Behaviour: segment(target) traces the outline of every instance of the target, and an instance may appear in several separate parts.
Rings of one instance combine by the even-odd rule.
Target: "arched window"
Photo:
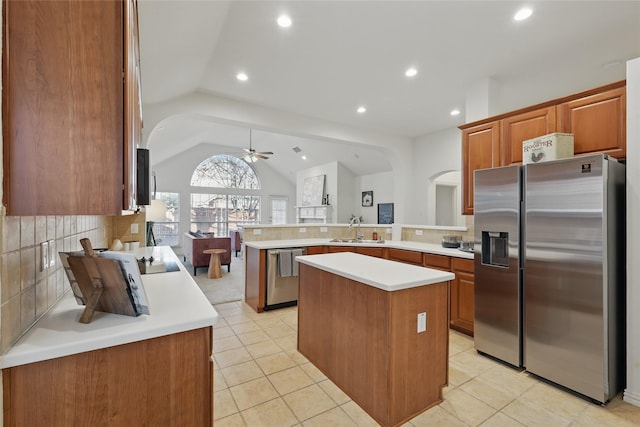
[[[191,194],[191,204],[190,227],[191,231],[212,232],[217,236],[226,237],[230,230],[237,230],[239,225],[260,223],[260,198],[259,193],[260,185],[258,177],[252,167],[242,159],[229,155],[214,155],[200,163],[193,172],[190,186],[195,187]]]
[[[193,173],[191,180],[191,186],[242,189],[259,189],[260,187],[258,178],[251,166],[243,160],[230,155],[214,155],[200,163]]]

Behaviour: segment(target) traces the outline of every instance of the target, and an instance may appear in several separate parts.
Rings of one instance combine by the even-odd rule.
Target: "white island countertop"
[[[350,252],[333,253],[299,256],[295,258],[298,262],[365,284],[387,291],[395,291],[453,280],[455,275],[449,272],[401,263]]]
[[[307,239],[293,239],[254,241],[248,241],[244,242],[245,245],[256,249],[274,249],[294,247],[301,247],[325,245],[337,246],[374,247],[383,247],[408,250],[419,252],[449,256],[467,259],[474,259],[474,254],[462,251],[456,248],[444,248],[439,244],[408,241],[403,241],[387,240],[382,243],[365,242],[361,243],[345,242],[332,242],[333,239],[321,238],[311,238]]]
[[[68,292],[5,354],[0,357],[0,368],[6,368],[134,342],[216,325],[218,314],[174,253],[169,247],[143,247],[134,252],[136,258],[153,256],[158,261],[163,259],[176,262],[180,269],[179,271],[142,275],[144,288],[148,299],[150,314],[135,317],[101,312],[96,311],[91,322],[85,325],[78,321],[85,307],[77,304],[72,292]],[[65,278],[65,286],[69,286]]]

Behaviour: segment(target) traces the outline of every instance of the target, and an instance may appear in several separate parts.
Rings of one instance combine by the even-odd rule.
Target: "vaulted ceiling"
[[[142,0],[139,6],[143,107],[153,109],[193,94],[231,100],[244,106],[294,114],[323,123],[397,136],[408,140],[467,122],[465,107],[470,88],[479,82],[491,80],[496,88],[490,105],[493,115],[625,79],[625,60],[640,56],[640,1],[529,1],[533,14],[525,21],[515,22],[512,15],[526,3],[517,1],[192,1]],[[339,159],[357,175],[390,169],[384,152],[364,146],[350,146],[342,144],[288,134],[287,129],[263,129],[254,134],[253,148],[275,152],[268,163],[285,174],[301,164],[294,146],[309,154],[307,167]],[[150,146],[157,148],[157,159],[201,142],[227,146],[232,150],[248,145],[248,129],[252,124],[220,123],[205,113],[201,116],[175,115],[162,123],[164,132],[154,132]],[[290,28],[279,28],[275,19],[284,12],[293,19]],[[417,75],[406,78],[405,69],[415,66]],[[240,71],[248,74],[248,80],[240,81],[235,77]],[[368,108],[364,114],[356,112],[358,105]],[[449,114],[454,108],[462,111],[457,117]]]

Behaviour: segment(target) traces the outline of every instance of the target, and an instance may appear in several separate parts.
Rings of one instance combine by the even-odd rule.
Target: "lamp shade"
[[[165,200],[156,199],[152,199],[150,204],[146,211],[146,221],[159,222],[166,221],[166,214],[167,208]]]

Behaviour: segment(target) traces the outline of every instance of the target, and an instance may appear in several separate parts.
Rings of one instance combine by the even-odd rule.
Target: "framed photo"
[[[394,224],[394,203],[379,203],[378,206],[378,224]]]
[[[365,207],[369,207],[373,206],[373,191],[364,191],[366,192],[362,192],[362,206]]]

